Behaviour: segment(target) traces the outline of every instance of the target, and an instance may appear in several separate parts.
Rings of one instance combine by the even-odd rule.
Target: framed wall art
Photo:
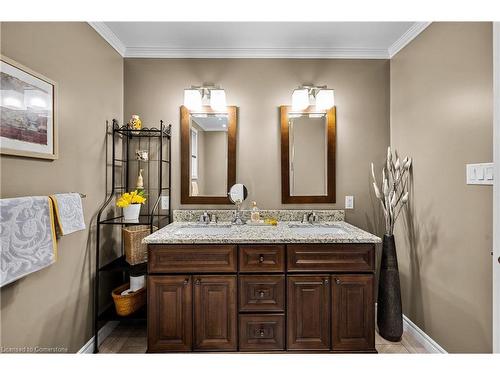
[[[57,159],[58,155],[56,106],[57,86],[55,82],[4,56],[0,55],[0,150],[0,154],[49,159]]]

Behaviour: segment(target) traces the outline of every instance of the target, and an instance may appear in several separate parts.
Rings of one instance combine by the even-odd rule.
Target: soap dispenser
[[[252,204],[251,217],[251,221],[252,223],[256,223],[260,221],[260,213],[255,201],[253,201]]]

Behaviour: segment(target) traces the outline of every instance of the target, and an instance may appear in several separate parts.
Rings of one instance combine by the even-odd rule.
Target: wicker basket
[[[127,316],[132,314],[137,311],[146,304],[146,289],[145,287],[135,292],[130,293],[122,296],[121,293],[129,288],[130,284],[128,283],[118,287],[112,291],[112,297],[114,301],[116,312],[119,316]]]
[[[150,234],[150,225],[138,225],[136,226],[129,226],[122,229],[125,258],[130,265],[134,265],[142,263],[147,262],[148,257],[147,252],[147,245],[142,243],[143,238]],[[157,229],[156,227],[153,227],[153,231]]]

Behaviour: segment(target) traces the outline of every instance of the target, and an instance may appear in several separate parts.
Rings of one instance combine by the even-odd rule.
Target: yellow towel
[[[81,196],[77,193],[65,193],[61,194],[55,194],[50,196],[53,203],[58,232],[60,236],[67,235],[76,231],[83,230],[86,228],[84,220],[83,210]]]

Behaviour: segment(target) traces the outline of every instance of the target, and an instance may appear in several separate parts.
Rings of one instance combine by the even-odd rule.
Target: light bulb
[[[334,90],[332,89],[321,89],[316,95],[316,109],[319,110],[327,110],[333,107],[334,105]]]
[[[201,110],[202,106],[202,96],[200,90],[196,89],[185,89],[184,92],[184,106],[191,110]]]
[[[213,89],[211,90],[210,91],[210,105],[214,111],[227,111],[226,95],[224,90],[222,89]]]
[[[309,90],[307,89],[296,89],[293,91],[292,98],[292,110],[297,111],[303,110],[307,108],[309,105]]]

